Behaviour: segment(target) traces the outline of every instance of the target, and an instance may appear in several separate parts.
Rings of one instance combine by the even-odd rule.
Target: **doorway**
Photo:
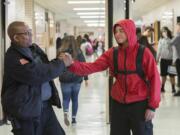
[[[4,6],[5,0],[1,0],[0,13],[0,38],[1,36],[0,41],[0,92],[1,94],[2,82],[4,67],[4,61],[5,45],[5,4]],[[0,121],[1,121],[3,116],[2,111],[2,107],[0,103]],[[0,98],[1,100],[1,96]]]

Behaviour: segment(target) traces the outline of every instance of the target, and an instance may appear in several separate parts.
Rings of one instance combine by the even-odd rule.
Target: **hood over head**
[[[122,28],[126,34],[128,39],[128,43],[130,47],[136,45],[137,41],[136,31],[136,27],[134,23],[135,22],[129,19],[125,19],[123,20],[119,20],[113,27],[113,34],[115,31],[116,26],[118,26],[122,27]]]

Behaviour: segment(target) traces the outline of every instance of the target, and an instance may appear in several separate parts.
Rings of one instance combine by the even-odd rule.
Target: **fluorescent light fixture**
[[[105,15],[105,12],[78,12],[77,15]]]
[[[84,20],[85,23],[104,23],[106,21],[104,20]]]
[[[106,25],[103,23],[99,23],[101,24],[95,23],[93,24],[87,24],[87,26],[92,27],[104,27]]]
[[[173,16],[162,16],[162,19],[169,19],[173,18]]]
[[[103,10],[104,12],[105,8],[100,8],[96,7],[98,8],[73,8],[73,10],[78,11],[82,11],[86,10],[87,12],[87,10],[92,11],[96,10],[100,11],[98,10]]]
[[[132,0],[132,3],[135,3],[135,0]]]
[[[90,0],[92,1],[88,0],[90,1],[86,0],[88,1],[68,1],[68,4],[102,4],[100,3],[105,4],[105,1],[103,0],[104,1],[100,0]]]
[[[80,18],[105,18],[105,16],[80,16]]]
[[[168,11],[164,12],[164,15],[173,15],[173,12],[171,11]]]

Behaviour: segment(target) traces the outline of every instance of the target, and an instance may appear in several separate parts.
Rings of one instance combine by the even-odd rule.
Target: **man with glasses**
[[[57,119],[52,107],[52,105],[56,105],[60,109],[61,105],[57,90],[52,80],[53,79],[63,73],[66,68],[67,64],[60,60],[59,58],[49,61],[45,53],[36,45],[32,45],[32,36],[31,29],[23,22],[16,21],[11,23],[8,28],[8,34],[11,41],[11,45],[7,51],[5,57],[5,66],[3,82],[2,93],[1,93],[3,109],[6,114],[11,122],[12,126],[12,132],[16,135],[65,135],[65,133]]]

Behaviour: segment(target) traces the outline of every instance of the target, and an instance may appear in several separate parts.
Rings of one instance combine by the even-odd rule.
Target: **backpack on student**
[[[85,49],[86,55],[89,56],[93,54],[93,50],[92,46],[88,43]]]
[[[114,73],[115,75],[120,74],[128,75],[129,74],[138,74],[140,78],[142,78],[146,83],[147,84],[148,84],[148,80],[147,82],[146,77],[142,67],[142,61],[145,47],[141,45],[140,45],[138,49],[138,52],[136,58],[136,70],[118,70],[118,47],[114,47],[113,54],[114,69]]]

